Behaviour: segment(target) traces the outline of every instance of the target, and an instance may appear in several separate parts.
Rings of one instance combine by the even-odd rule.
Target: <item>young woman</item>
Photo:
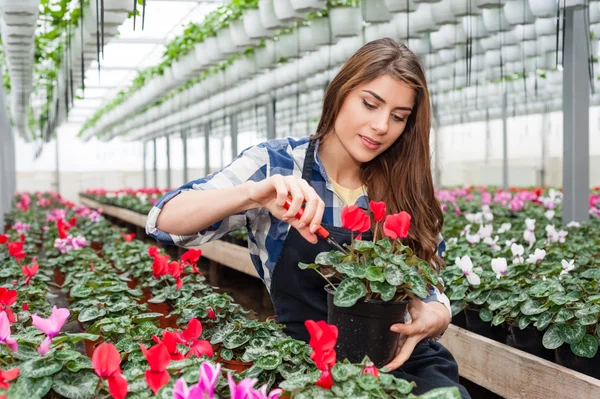
[[[243,226],[248,228],[250,254],[258,272],[269,290],[278,322],[286,325],[286,332],[294,338],[309,341],[304,320],[327,320],[327,303],[322,278],[312,271],[298,269],[298,262],[312,263],[319,252],[330,250],[329,245],[314,234],[320,224],[340,243],[348,243],[352,234],[341,227],[341,209],[348,204],[368,209],[369,200],[384,201],[390,214],[406,210],[412,215],[412,225],[406,243],[422,258],[439,268],[444,244],[439,239],[443,221],[440,205],[435,197],[430,164],[430,100],[423,68],[417,56],[404,46],[388,38],[367,43],[347,61],[325,91],[322,115],[316,135],[298,140],[286,139],[271,140],[247,149],[222,170],[187,184],[165,195],[149,213],[146,232],[161,242],[183,246],[200,245]],[[417,382],[417,393],[437,387],[458,386],[464,398],[470,398],[465,389],[459,385],[457,365],[451,354],[435,340],[449,326],[451,314],[447,297],[434,288],[425,301],[413,300],[410,305],[411,323],[394,325],[390,328],[406,337],[394,360],[387,366],[399,376]],[[289,209],[282,207],[288,194],[294,199]],[[304,215],[299,221],[293,217],[304,204]]]

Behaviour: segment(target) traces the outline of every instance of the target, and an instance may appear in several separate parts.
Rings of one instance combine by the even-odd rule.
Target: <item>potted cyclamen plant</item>
[[[430,264],[416,256],[411,248],[403,244],[401,240],[407,237],[410,226],[411,217],[406,211],[386,216],[386,203],[372,201],[370,206],[376,225],[373,241],[360,240],[363,233],[371,229],[371,219],[365,211],[355,206],[347,206],[342,211],[342,223],[343,227],[359,234],[355,240],[353,236],[347,254],[338,250],[320,253],[313,264],[298,264],[301,269],[312,268],[328,280],[325,289],[328,293],[328,323],[335,325],[339,328],[339,338],[337,342],[337,351],[341,359],[347,358],[351,363],[358,363],[367,355],[379,368],[387,364],[393,359],[399,342],[400,334],[390,331],[391,324],[404,323],[407,315],[407,306],[412,298],[427,298],[431,286],[438,286],[441,290],[440,279]],[[378,239],[377,234],[379,223],[383,223],[383,238]]]

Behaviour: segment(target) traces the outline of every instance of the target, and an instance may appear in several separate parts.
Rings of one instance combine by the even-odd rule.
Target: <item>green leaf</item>
[[[70,372],[76,373],[84,369],[91,369],[94,367],[93,366],[90,359],[86,357],[78,357],[78,358],[68,361],[66,365],[67,370],[72,371]]]
[[[356,262],[346,262],[335,265],[336,270],[341,273],[349,277],[354,278],[364,278],[366,275],[366,268],[362,267]]]
[[[308,264],[300,262],[298,264],[299,268],[303,270],[308,269],[318,269],[319,265],[315,264],[316,263]]]
[[[543,346],[547,349],[551,349],[551,350],[559,348],[564,342],[561,337],[560,330],[560,325],[556,324],[552,324],[546,331],[543,336],[542,342]]]
[[[388,284],[395,286],[398,286],[404,283],[405,275],[400,268],[396,265],[392,264],[387,264],[384,269],[384,277]]]
[[[366,273],[366,277],[369,281],[374,282],[384,282],[385,280],[382,267],[372,266],[367,268]]]
[[[147,301],[150,303],[156,304],[160,303],[164,303],[167,299],[168,295],[168,293],[164,292],[156,296],[154,296],[150,299]]]
[[[39,358],[30,360],[20,365],[20,375],[24,377],[35,378],[40,378],[53,375],[58,372],[62,369],[62,364],[50,357]]]
[[[427,298],[429,294],[426,283],[422,276],[417,274],[409,274],[406,279],[407,282],[411,284],[411,291],[418,297],[422,299]]]
[[[586,333],[586,327],[576,322],[571,326],[565,324],[561,324],[559,331],[561,338],[563,341],[569,344],[574,344],[580,341]]]
[[[235,325],[231,323],[227,323],[214,333],[210,341],[210,343],[214,345],[223,342],[224,339],[235,330]]]
[[[254,363],[259,367],[265,370],[274,370],[282,363],[281,354],[277,351],[272,351],[268,354],[261,357]]]
[[[389,284],[386,282],[371,282],[370,287],[374,293],[380,293],[382,301],[389,301],[393,299],[397,291],[397,287]]]
[[[87,322],[101,317],[106,315],[106,310],[103,308],[89,307],[91,308],[86,308],[81,312],[80,313],[78,317],[78,321],[82,322]]]
[[[20,376],[17,384],[22,385],[23,390],[26,394],[26,396],[20,396],[23,398],[40,398],[45,396],[51,389],[53,380],[51,376],[44,377],[36,379],[28,378]],[[16,396],[12,396],[9,394],[8,398],[13,397],[18,397]]]
[[[465,295],[469,287],[465,285],[461,285],[455,286],[457,285],[448,287],[449,299],[452,301],[459,301],[465,299],[469,300],[467,299],[469,298],[465,298]]]
[[[220,353],[220,355],[223,359],[227,361],[231,361],[233,359],[234,355],[233,351],[229,349],[222,349]]]
[[[390,252],[392,249],[392,245],[388,237],[378,240],[376,244],[385,250],[385,251]]]
[[[172,361],[171,361],[167,367],[168,372],[169,371],[175,371],[187,368],[188,367],[193,365],[194,363],[192,359],[182,359],[184,360]]]
[[[373,249],[375,245],[372,241],[368,241],[358,240],[355,239],[353,243],[354,248],[358,251],[362,253],[368,252],[369,251]]]
[[[487,308],[482,308],[481,310],[480,308],[479,315],[480,319],[485,322],[491,322],[493,318],[493,313]]]
[[[67,361],[72,360],[81,356],[79,352],[74,351],[70,350],[60,350],[62,351],[57,351],[54,356],[55,359],[59,361]]]
[[[582,278],[591,279],[600,280],[600,269],[598,268],[591,268],[593,269],[589,269],[581,273],[580,276]]]
[[[361,374],[362,370],[358,367],[354,365],[346,363],[337,363],[331,371],[333,379],[338,383],[346,381],[350,378]]]
[[[412,391],[413,387],[412,383],[406,380],[402,379],[396,379],[396,391],[400,393],[400,394],[407,395]]]
[[[562,308],[558,313],[555,318],[555,323],[563,323],[575,317],[573,311],[569,309]]]
[[[575,317],[580,318],[586,317],[592,315],[597,316],[600,311],[600,305],[594,305],[590,306],[587,306],[575,312]]]
[[[495,315],[493,319],[492,320],[492,325],[495,326],[501,325],[501,324],[505,322],[506,318],[506,315],[501,313],[496,315]]]
[[[429,391],[417,397],[416,399],[461,399],[461,395],[457,387],[453,387],[449,388],[443,387],[445,388],[437,388]]]
[[[224,346],[228,349],[234,349],[240,347],[251,339],[251,335],[244,331],[235,331],[226,337],[223,342]]]
[[[518,318],[518,327],[522,330],[523,330],[529,326],[534,316],[532,316],[520,315]]]
[[[398,266],[399,266],[402,271],[408,271],[409,269],[408,265],[406,263],[406,259],[404,255],[392,255],[389,260],[394,264]]]
[[[98,378],[94,373],[85,371],[83,372],[73,373],[63,370],[54,377],[53,380],[52,389],[58,394],[69,399],[93,399],[95,395],[95,390],[98,383]]]
[[[417,266],[422,275],[429,283],[433,284],[437,284],[438,280],[438,276],[434,270],[432,269],[431,265],[426,262],[422,261]]]
[[[538,316],[538,320],[536,321],[535,325],[539,331],[542,331],[546,329],[552,320],[553,316],[553,312],[547,311]]]
[[[279,387],[287,391],[293,391],[297,389],[303,388],[310,384],[311,385],[315,383],[320,377],[320,371],[316,371],[316,372],[304,374],[296,374],[287,379],[278,385]]]
[[[591,335],[587,334],[577,343],[571,345],[571,349],[573,353],[577,356],[590,359],[595,357],[598,351],[598,342],[597,338]]]
[[[72,288],[70,292],[70,296],[76,298],[85,298],[89,297],[92,293],[92,288],[82,285],[77,285]]]
[[[358,279],[352,278],[342,280],[334,295],[334,302],[335,306],[342,307],[350,307],[354,305],[358,300],[364,297],[367,293],[367,289],[363,283],[363,282]]]
[[[521,312],[526,315],[534,315],[542,313],[547,310],[547,308],[542,306],[536,301],[532,299],[530,299],[523,303],[521,307]]]
[[[163,316],[163,314],[159,313],[143,313],[132,317],[132,321],[135,322],[149,321]]]
[[[363,389],[369,391],[375,390],[375,389],[379,388],[379,383],[377,378],[371,374],[363,374],[356,378],[356,380],[357,384]]]

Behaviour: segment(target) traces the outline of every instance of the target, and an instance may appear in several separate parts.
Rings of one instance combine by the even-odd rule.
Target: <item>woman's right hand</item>
[[[317,243],[317,237],[314,232],[320,225],[325,207],[325,204],[313,188],[303,179],[292,176],[285,176],[277,174],[258,182],[250,182],[248,189],[248,198],[259,207],[267,208],[276,218],[288,223],[299,231],[302,236],[308,241],[312,243]],[[293,201],[288,211],[283,207],[288,196],[292,196]],[[302,218],[298,219],[294,217],[302,207],[305,202],[306,204]]]

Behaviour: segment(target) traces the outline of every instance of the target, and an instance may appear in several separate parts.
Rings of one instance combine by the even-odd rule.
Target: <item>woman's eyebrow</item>
[[[368,93],[384,104],[386,104],[386,101],[381,97],[377,94],[369,90],[363,90],[363,91]],[[412,108],[410,107],[396,107],[393,109],[397,109],[407,111],[412,111]]]

